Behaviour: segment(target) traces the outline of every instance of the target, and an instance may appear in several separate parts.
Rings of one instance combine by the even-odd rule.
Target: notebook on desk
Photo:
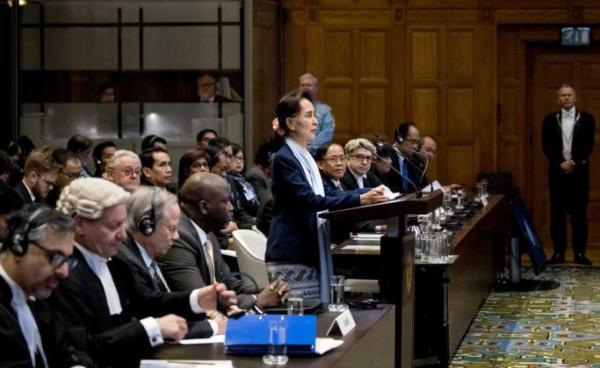
[[[291,316],[283,315],[254,315],[248,314],[236,320],[229,320],[225,336],[225,352],[232,354],[257,355],[268,353],[269,337],[269,321],[279,321],[283,320],[287,323],[286,336],[287,351],[289,355],[296,355],[315,354],[317,325],[317,318],[313,315]]]

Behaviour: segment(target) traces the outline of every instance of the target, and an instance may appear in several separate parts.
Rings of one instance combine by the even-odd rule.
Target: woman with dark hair
[[[253,217],[257,217],[257,211],[259,203],[258,197],[253,187],[246,179],[243,173],[244,171],[244,153],[240,145],[233,143],[232,146],[232,151],[233,155],[227,176],[231,185],[231,190],[235,193],[234,197],[236,197],[239,204],[244,210],[248,214]]]
[[[178,178],[178,187],[180,188],[189,177],[194,174],[201,172],[209,172],[209,165],[210,157],[205,151],[201,150],[193,150],[187,152],[181,156],[179,163]]]
[[[141,145],[141,150],[142,152],[148,149],[158,147],[162,149],[167,152],[168,152],[168,146],[167,141],[165,138],[152,134],[143,138]]]
[[[97,177],[102,177],[102,174],[105,170],[106,162],[113,156],[117,149],[117,147],[115,143],[111,141],[104,141],[95,146],[92,153],[92,156],[96,170],[94,176]]]
[[[231,159],[233,155],[231,144],[227,139],[223,137],[218,137],[220,138],[213,139],[206,148],[205,151],[210,157],[209,164],[209,168],[211,173],[225,177],[228,169],[231,163]]]
[[[266,258],[269,276],[271,280],[282,278],[288,283],[291,289],[301,293],[303,298],[329,301],[328,285],[332,269],[329,235],[325,220],[318,217],[318,212],[325,210],[342,208],[386,201],[383,188],[375,188],[364,194],[340,192],[334,196],[326,196],[317,164],[308,150],[310,142],[315,138],[317,121],[316,112],[309,92],[294,91],[281,98],[278,104],[276,113],[279,127],[283,130],[284,143],[273,159],[272,174],[273,184],[272,189],[274,200],[271,228],[267,243]]]

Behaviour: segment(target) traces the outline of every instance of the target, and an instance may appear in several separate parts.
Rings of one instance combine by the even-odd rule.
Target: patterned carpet
[[[565,268],[548,268],[538,278],[559,281],[561,286],[557,289],[546,291],[522,292],[492,292],[476,318],[455,355],[451,367],[513,367],[523,368],[546,367],[600,367],[600,268],[569,267]],[[531,274],[525,278],[534,278]]]

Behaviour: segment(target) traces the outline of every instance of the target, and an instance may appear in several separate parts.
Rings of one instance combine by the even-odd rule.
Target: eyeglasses
[[[56,185],[55,182],[47,179],[42,178],[42,180],[48,187],[52,187]]]
[[[34,245],[43,250],[45,254],[48,261],[53,268],[60,268],[63,264],[67,263],[69,268],[70,269],[74,268],[77,264],[77,259],[73,258],[72,256],[68,256],[61,252],[56,250],[50,250],[42,246],[39,243],[32,241],[29,242]]]
[[[141,170],[139,169],[135,170],[130,168],[123,170],[119,170],[126,176],[132,176],[134,175],[139,177],[140,175],[141,177]]]
[[[195,162],[190,166],[193,168],[208,168],[209,166],[207,162]]]
[[[231,159],[232,161],[236,161],[241,162],[239,161],[244,161],[244,157],[243,156],[241,157],[237,156],[233,156]]]
[[[347,161],[347,157],[345,156],[333,156],[331,157],[323,159],[331,163],[343,163]]]
[[[352,155],[350,156],[362,162],[363,161],[371,162],[373,159],[373,157],[371,156],[362,155],[358,154],[359,155]]]
[[[62,171],[62,174],[69,178],[74,180],[75,179],[79,178],[80,174],[80,172],[74,173],[70,173]]]

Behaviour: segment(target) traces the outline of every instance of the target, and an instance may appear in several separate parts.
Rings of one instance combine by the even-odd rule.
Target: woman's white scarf
[[[328,303],[330,298],[329,291],[330,277],[333,273],[332,259],[330,245],[330,234],[328,221],[319,217],[317,212],[316,215],[318,227],[319,255],[319,272],[321,296],[321,302]],[[292,152],[294,156],[300,163],[304,173],[313,191],[316,195],[325,196],[323,182],[317,164],[307,149],[299,144],[291,138],[286,138],[285,142]]]

